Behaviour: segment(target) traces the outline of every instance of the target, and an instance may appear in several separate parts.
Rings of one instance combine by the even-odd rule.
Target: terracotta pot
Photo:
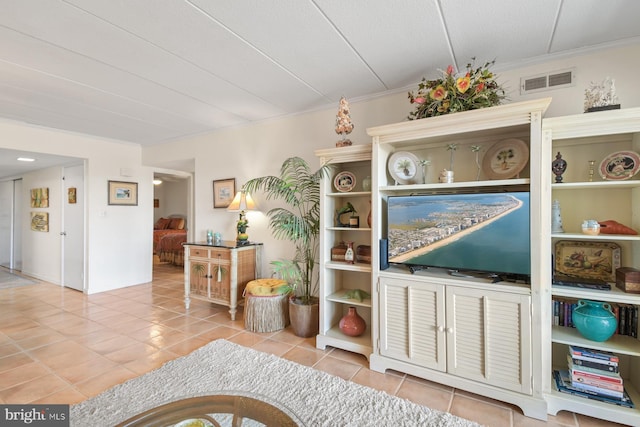
[[[366,328],[366,323],[364,319],[358,314],[355,307],[349,307],[348,312],[344,317],[340,320],[339,325],[340,330],[346,335],[354,337],[360,336],[365,332]]]
[[[311,337],[317,335],[319,331],[319,303],[317,299],[311,304],[302,304],[299,300],[294,297],[292,297],[289,302],[289,309],[290,321],[294,334],[297,336],[305,338]]]

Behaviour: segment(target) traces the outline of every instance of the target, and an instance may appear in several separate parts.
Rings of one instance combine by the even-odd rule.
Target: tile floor
[[[184,313],[182,269],[166,264],[155,264],[154,280],[150,283],[87,296],[79,292],[47,283],[0,290],[0,403],[77,403],[110,387],[158,367],[167,361],[187,354],[212,340],[223,338],[235,343],[273,354],[436,409],[449,412],[488,426],[610,426],[614,424],[567,412],[561,412],[546,423],[526,417],[514,406],[396,372],[383,374],[368,370],[365,357],[337,349],[317,350],[314,338],[304,339],[297,337],[288,329],[274,333],[258,334],[245,331],[241,314],[236,321],[231,321],[226,308],[195,300],[189,313]]]

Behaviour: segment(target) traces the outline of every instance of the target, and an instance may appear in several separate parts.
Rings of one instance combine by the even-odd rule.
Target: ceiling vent
[[[575,76],[575,69],[570,69],[559,71],[521,78],[520,87],[520,93],[525,94],[545,91],[567,87],[574,86]]]

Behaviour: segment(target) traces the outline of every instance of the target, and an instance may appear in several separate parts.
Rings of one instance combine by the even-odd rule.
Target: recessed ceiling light
[[[17,160],[19,161],[28,162],[32,162],[36,160],[32,158],[22,157],[18,157]]]
[[[162,184],[163,181],[159,179],[155,179],[152,181],[154,185],[158,185]]]

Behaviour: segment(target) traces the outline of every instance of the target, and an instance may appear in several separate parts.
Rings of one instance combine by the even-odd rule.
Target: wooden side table
[[[217,304],[228,306],[231,320],[235,320],[238,305],[243,299],[242,295],[245,287],[248,282],[261,276],[262,252],[262,243],[251,243],[239,245],[234,241],[224,241],[217,245],[202,243],[184,243],[185,301],[185,308],[189,309],[191,298],[208,301]]]

